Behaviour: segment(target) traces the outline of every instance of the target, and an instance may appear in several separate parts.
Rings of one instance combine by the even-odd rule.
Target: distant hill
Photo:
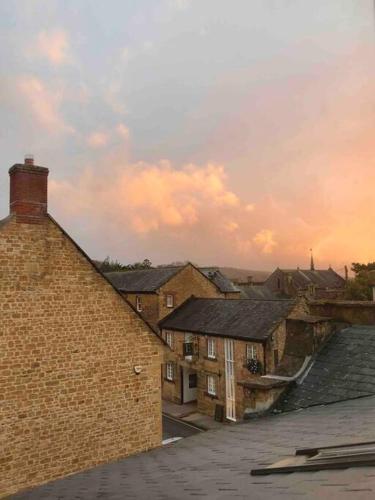
[[[252,277],[253,282],[264,282],[268,277],[271,273],[271,271],[266,271],[252,270],[230,267],[219,267],[220,271],[229,279],[235,281],[247,282],[249,276],[253,276]]]

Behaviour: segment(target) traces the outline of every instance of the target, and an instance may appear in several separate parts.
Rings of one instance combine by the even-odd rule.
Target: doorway
[[[197,400],[197,372],[189,368],[183,367],[181,375],[182,375],[182,404],[188,403]]]

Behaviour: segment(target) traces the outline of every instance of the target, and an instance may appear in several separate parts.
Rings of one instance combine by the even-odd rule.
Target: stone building
[[[150,269],[122,272],[113,272],[105,273],[108,279],[152,326],[157,331],[159,321],[178,307],[191,296],[211,298],[227,298],[232,290],[228,290],[228,284],[216,274],[209,277],[198,268],[190,263],[184,266],[154,268]]]
[[[303,301],[291,300],[232,300],[192,298],[159,323],[163,337],[171,349],[166,351],[163,372],[163,398],[179,404],[197,401],[197,410],[212,416],[217,412],[222,412],[227,420],[239,420],[251,413],[267,410],[286,387],[287,382],[281,378],[266,378],[266,374],[275,374],[284,354],[289,323],[293,325],[293,334],[304,331],[306,324],[306,308]],[[306,354],[314,348],[311,342],[306,344]],[[313,335],[320,325],[318,320],[312,326]],[[323,318],[323,323],[327,324],[327,318]]]
[[[338,299],[343,298],[345,291],[345,286],[346,282],[344,278],[336,273],[331,267],[326,270],[319,270],[313,269],[303,270],[298,268],[289,270],[281,269],[277,268],[267,279],[264,284],[270,291],[282,297],[294,297],[303,295],[310,298],[317,298]]]
[[[10,215],[0,222],[0,307],[1,311],[0,342],[0,420],[1,436],[0,459],[0,496],[112,460],[161,445],[161,417],[160,368],[162,360],[162,341],[147,325],[135,310],[96,268],[87,256],[47,212],[47,183],[48,169],[34,165],[30,158],[23,164],[16,164],[10,170]]]

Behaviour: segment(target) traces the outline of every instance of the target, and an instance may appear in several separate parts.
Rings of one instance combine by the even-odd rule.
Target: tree
[[[148,269],[152,268],[152,264],[149,259],[145,259],[141,262],[136,262],[132,264],[128,264],[126,265],[122,264],[116,260],[112,260],[108,255],[103,262],[95,262],[99,268],[103,272],[124,272],[132,270],[137,270]]]
[[[372,290],[370,284],[370,277],[369,273],[372,271],[375,271],[375,261],[367,264],[356,263],[352,263],[351,270],[354,272],[355,276],[354,278],[347,281],[345,293],[345,298],[349,300],[361,300],[365,301],[372,300]]]

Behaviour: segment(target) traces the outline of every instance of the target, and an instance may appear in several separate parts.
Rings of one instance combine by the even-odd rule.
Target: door
[[[184,367],[182,372],[183,378],[182,384],[183,390],[183,399],[182,403],[186,403],[194,401],[197,399],[197,375],[196,371]]]
[[[226,418],[230,420],[234,421],[236,420],[235,403],[235,383],[234,360],[234,341],[230,339],[225,339],[224,347],[225,351],[225,373],[226,395]]]

